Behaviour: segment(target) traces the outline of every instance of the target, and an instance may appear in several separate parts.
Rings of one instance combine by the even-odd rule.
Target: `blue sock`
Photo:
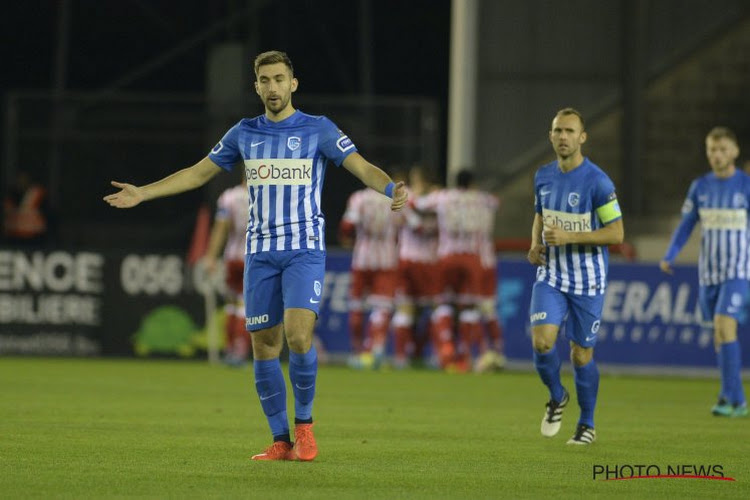
[[[724,343],[720,346],[722,363],[721,372],[722,380],[726,380],[726,386],[727,394],[730,403],[734,405],[739,405],[746,404],[746,401],[741,376],[741,351],[739,341],[734,341],[729,343]]]
[[[564,396],[564,389],[560,381],[560,362],[555,345],[551,350],[543,354],[534,350],[533,355],[535,368],[539,374],[542,381],[549,389],[551,399],[560,402]]]
[[[262,408],[267,419],[275,442],[285,437],[289,441],[289,426],[286,408],[286,386],[279,358],[269,360],[255,360],[253,364],[255,377],[255,384]]]
[[[722,353],[721,345],[716,352],[717,362],[720,374],[720,388],[719,399],[727,400],[725,401],[730,404],[732,398],[727,386],[727,381],[724,375],[723,363],[724,357]]]
[[[722,396],[725,397],[728,403],[732,404],[734,397],[734,354],[738,352],[733,346],[737,344],[737,342],[720,344],[718,357],[720,364],[720,372]]]
[[[594,412],[596,404],[599,382],[599,371],[593,359],[584,366],[574,366],[574,375],[576,387],[578,403],[581,410],[581,415],[578,423],[594,427]]]
[[[317,352],[314,345],[305,355],[290,350],[289,357],[289,375],[292,386],[295,399],[295,421],[311,422],[312,418],[311,414],[315,392],[315,388],[317,372]]]

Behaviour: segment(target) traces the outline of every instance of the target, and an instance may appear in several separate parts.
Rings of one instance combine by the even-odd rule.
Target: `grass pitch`
[[[320,454],[314,462],[250,462],[249,457],[269,445],[270,435],[253,387],[252,369],[234,370],[194,362],[33,359],[0,358],[0,495],[4,498],[104,498],[130,496],[158,498],[431,498],[713,498],[750,498],[750,419],[718,419],[708,413],[717,391],[718,381],[629,377],[602,377],[597,415],[598,441],[589,447],[566,446],[579,414],[574,398],[566,411],[560,435],[548,440],[538,433],[547,392],[533,373],[507,373],[479,376],[417,371],[372,373],[325,366],[320,369],[314,417]],[[592,480],[594,465],[622,466],[656,464],[665,472],[668,465],[719,465],[735,482],[693,479]],[[573,379],[567,374],[562,382],[574,393]]]

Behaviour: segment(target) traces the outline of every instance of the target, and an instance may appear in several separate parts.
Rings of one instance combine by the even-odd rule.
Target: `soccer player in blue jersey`
[[[565,334],[570,342],[577,397],[581,412],[576,431],[567,444],[587,445],[595,441],[594,416],[600,375],[592,356],[601,320],[608,264],[608,245],[622,243],[624,236],[623,222],[613,183],[599,167],[582,155],[581,146],[586,140],[584,121],[580,113],[571,107],[559,111],[553,119],[549,137],[557,159],[537,170],[534,183],[536,212],[532,229],[532,241],[527,260],[538,267],[536,281],[533,287],[530,309],[534,364],[544,384],[548,387],[550,394],[541,425],[542,436],[551,437],[559,433],[563,411],[569,401],[569,393],[560,382],[560,362],[555,345],[560,327],[565,324]]]
[[[721,386],[717,404],[713,406],[712,413],[717,416],[747,417],[748,410],[741,377],[741,354],[737,334],[738,321],[742,315],[749,289],[750,269],[750,234],[748,213],[750,209],[750,176],[734,166],[739,153],[738,143],[734,133],[726,127],[715,127],[707,134],[705,151],[712,171],[692,181],[682,208],[682,220],[674,232],[669,246],[659,268],[671,275],[673,262],[688,239],[696,223],[700,220],[702,232],[701,247],[698,269],[699,277],[699,303],[706,328],[713,328],[715,344],[721,378]]]
[[[239,160],[244,163],[249,194],[249,207],[244,289],[246,309],[246,326],[252,337],[256,389],[273,437],[273,444],[263,452],[253,456],[253,460],[313,460],[318,452],[312,429],[312,408],[316,385],[317,355],[313,342],[313,329],[321,299],[325,269],[324,218],[321,208],[321,193],[327,161],[342,165],[369,187],[392,198],[391,210],[400,210],[408,199],[403,183],[394,184],[388,175],[362,157],[351,140],[326,117],[306,114],[292,107],[292,94],[298,86],[289,57],[284,52],[270,51],[258,55],[254,63],[255,89],[266,109],[263,115],[241,121],[231,128],[204,159],[159,181],[140,187],[117,182],[111,184],[121,190],[104,198],[113,207],[128,208],[147,200],[176,194],[201,186],[222,170],[230,170]],[[289,376],[295,399],[295,441],[291,442],[286,401],[286,385],[279,360],[284,336],[289,347]]]

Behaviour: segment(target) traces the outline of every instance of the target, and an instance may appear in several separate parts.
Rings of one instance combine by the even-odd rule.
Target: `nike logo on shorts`
[[[310,299],[310,303],[315,304],[316,304],[320,302],[320,300],[313,300],[311,297]]]
[[[264,143],[266,141],[261,141],[259,142],[251,142],[251,147],[255,147],[260,145]]]

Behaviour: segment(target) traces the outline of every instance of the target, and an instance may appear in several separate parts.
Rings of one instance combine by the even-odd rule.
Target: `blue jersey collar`
[[[301,114],[299,110],[295,109],[292,115],[280,121],[276,122],[269,119],[267,117],[265,114],[260,115],[260,121],[263,126],[271,128],[276,127],[282,127],[287,125],[292,124],[297,121],[297,120]]]

